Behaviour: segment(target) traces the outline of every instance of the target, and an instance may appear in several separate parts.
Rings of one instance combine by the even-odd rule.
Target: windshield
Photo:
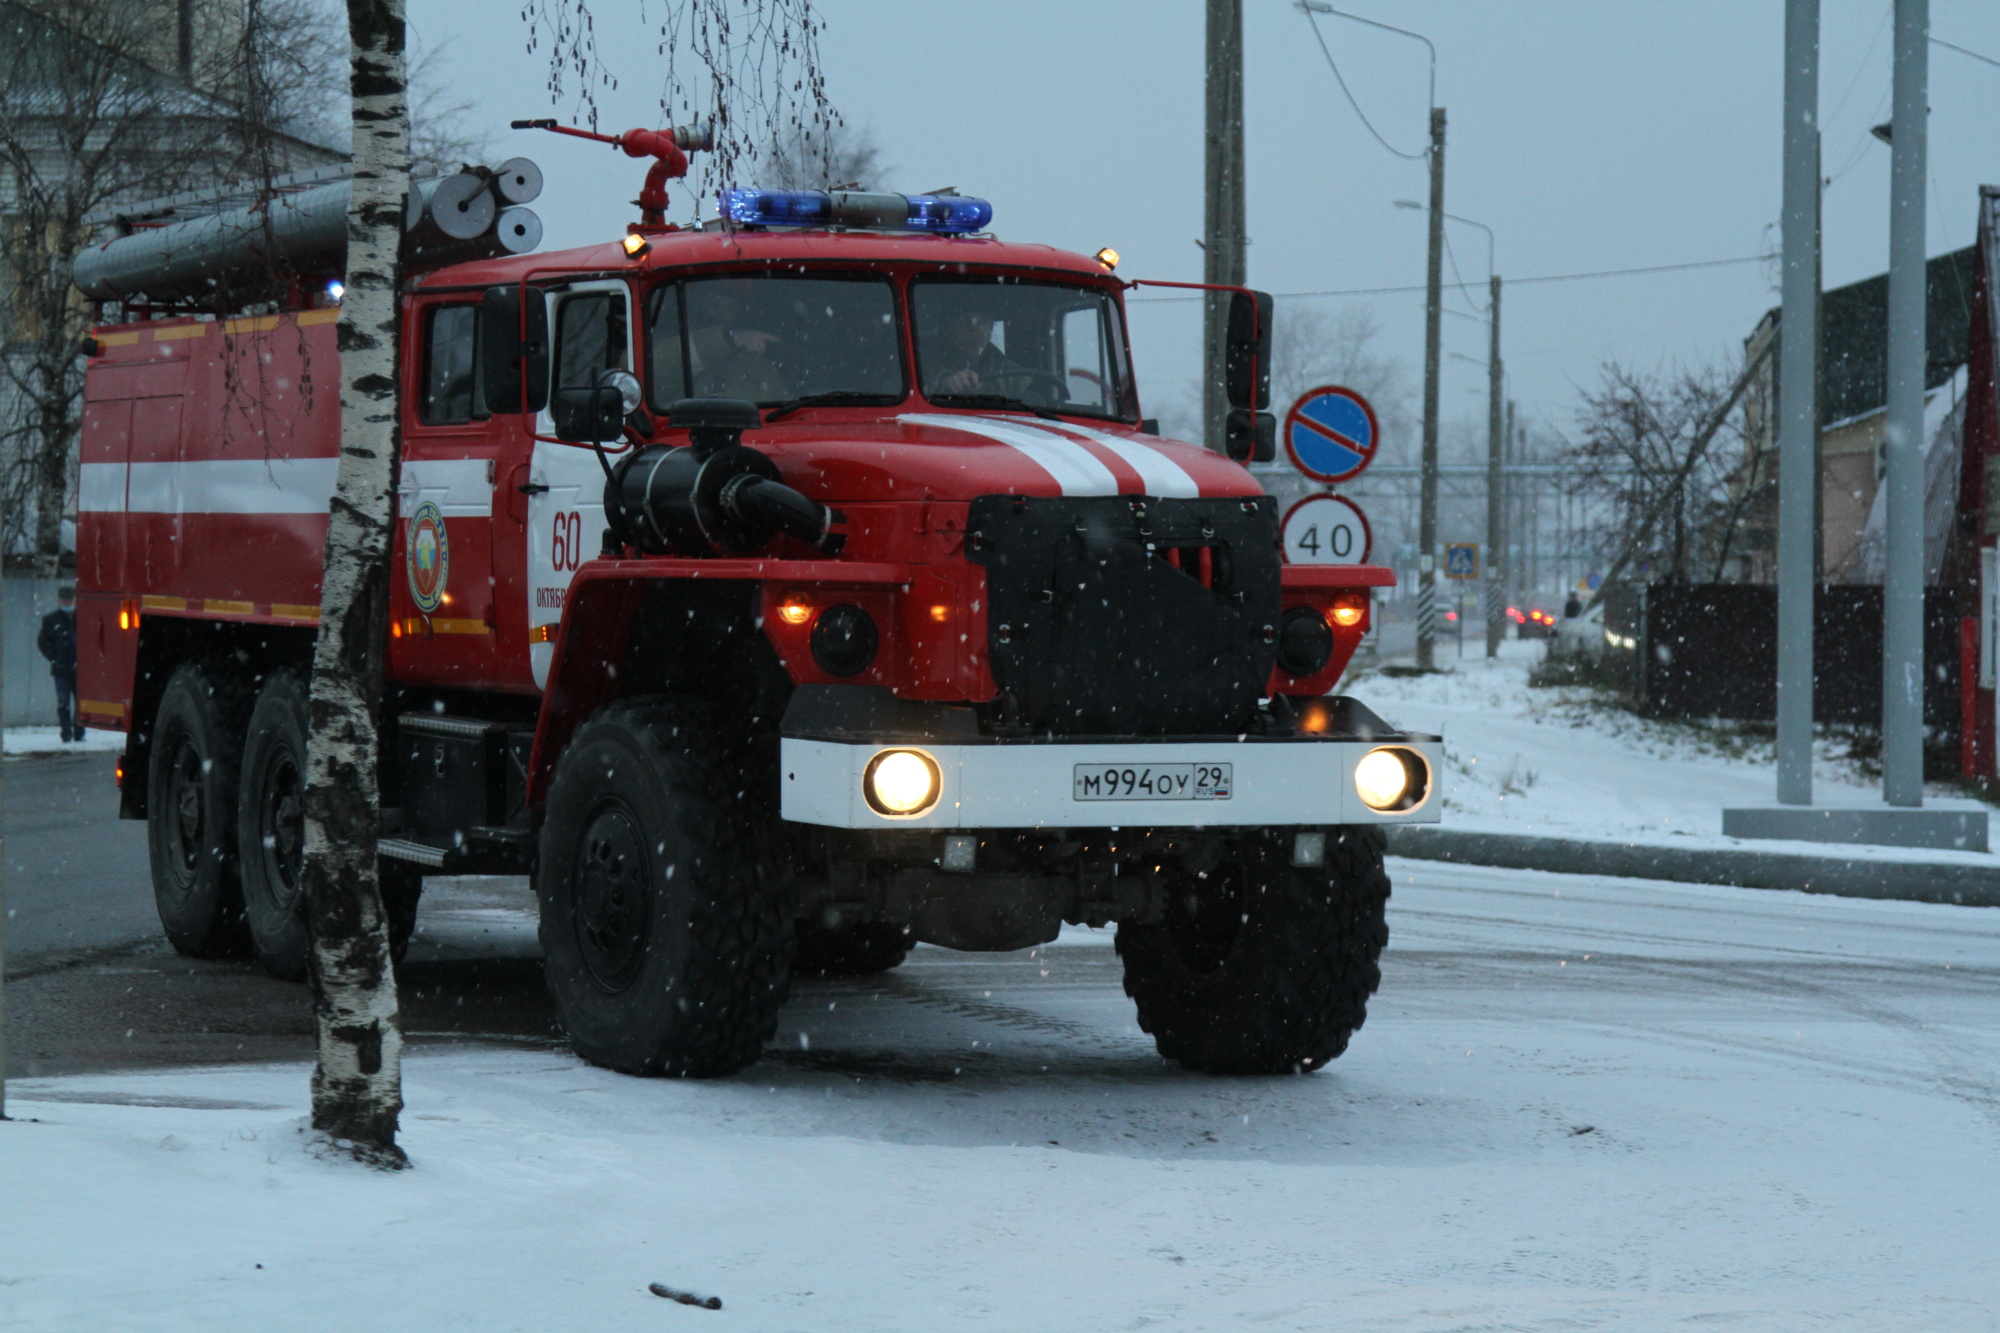
[[[895,404],[907,395],[894,290],[888,278],[870,274],[838,275],[729,275],[691,279],[655,288],[648,300],[649,391],[654,409],[663,411],[685,397],[727,397],[772,406],[826,394],[857,403]]]
[[[1077,415],[1123,418],[1130,415],[1126,405],[1126,358],[1118,313],[1109,293],[1100,289],[1001,277],[922,278],[912,284],[911,296],[921,388],[926,399],[945,406],[991,406],[1010,399],[1029,407]]]

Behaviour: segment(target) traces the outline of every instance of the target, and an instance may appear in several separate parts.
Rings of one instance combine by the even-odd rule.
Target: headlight
[[[1428,787],[1428,765],[1421,755],[1403,748],[1383,747],[1367,752],[1356,766],[1354,779],[1357,792],[1364,804],[1374,811],[1384,813],[1410,809],[1422,802]]]
[[[886,750],[877,754],[865,769],[862,783],[865,797],[872,808],[882,814],[892,816],[911,816],[923,813],[936,803],[941,792],[941,774],[937,764],[929,755],[917,750]]]

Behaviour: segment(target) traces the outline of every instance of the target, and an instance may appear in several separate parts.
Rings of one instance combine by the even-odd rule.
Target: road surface
[[[335,1176],[299,1148],[309,1055],[303,995],[236,964],[189,964],[145,947],[44,972],[13,988],[48,1076],[15,1082],[9,1109],[41,1123],[0,1128],[0,1175],[38,1202],[32,1214],[0,1212],[0,1307],[29,1329],[211,1322],[318,1329],[411,1319],[430,1327],[651,1327],[683,1316],[644,1293],[648,1280],[724,1293],[734,1326],[758,1329],[1464,1329],[1468,1328],[1990,1330],[1999,1311],[2000,911],[1393,862],[1392,942],[1370,1019],[1344,1058],[1311,1077],[1228,1079],[1190,1075],[1159,1060],[1134,1022],[1107,934],[1082,931],[1019,955],[971,956],[924,948],[883,978],[799,983],[766,1059],[740,1077],[702,1082],[633,1080],[578,1064],[551,1030],[535,967],[532,918],[519,883],[462,881],[438,887],[404,983],[410,1031],[402,1137],[419,1167],[391,1188]],[[134,1072],[136,1066],[229,1062],[222,1069]]]

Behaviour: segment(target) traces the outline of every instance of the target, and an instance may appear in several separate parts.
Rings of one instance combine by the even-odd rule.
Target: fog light
[[[871,807],[879,813],[892,816],[910,816],[923,813],[937,802],[941,789],[941,774],[936,762],[928,755],[916,750],[884,750],[869,762],[863,776],[864,795]]]
[[[844,604],[829,608],[820,614],[811,632],[810,645],[812,656],[821,669],[834,676],[844,677],[858,674],[871,665],[875,658],[879,642],[878,632],[872,618],[858,606]]]
[[[1354,779],[1357,792],[1364,804],[1376,812],[1390,812],[1408,809],[1420,803],[1426,794],[1428,766],[1420,755],[1404,749],[1384,747],[1368,751],[1356,766]]]
[[[946,835],[940,860],[941,869],[948,872],[969,873],[975,869],[978,839],[975,835]]]
[[[1295,677],[1311,677],[1324,668],[1332,656],[1334,645],[1333,633],[1318,610],[1307,607],[1296,607],[1284,612],[1277,634],[1277,661],[1281,669]]]

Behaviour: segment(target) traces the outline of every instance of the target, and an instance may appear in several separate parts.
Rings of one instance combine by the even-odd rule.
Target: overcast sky
[[[1350,0],[1354,12],[1426,35],[1437,45],[1437,97],[1449,112],[1447,208],[1495,229],[1499,270],[1507,279],[1749,257],[1775,248],[1779,197],[1781,0],[1471,4],[1468,0]],[[1123,253],[1123,276],[1200,279],[1203,5],[1196,0],[820,0],[828,90],[849,122],[870,129],[894,170],[890,187],[912,192],[949,185],[992,200],[1001,237]],[[1280,294],[1415,285],[1424,280],[1424,218],[1391,202],[1426,198],[1426,167],[1380,147],[1343,97],[1304,17],[1286,0],[1245,0],[1250,283]],[[1773,267],[1756,263],[1656,275],[1509,287],[1503,324],[1511,393],[1530,416],[1566,428],[1579,391],[1607,358],[1647,367],[1730,358],[1773,296]],[[524,152],[545,167],[546,250],[617,236],[629,218],[643,167],[598,146],[503,128],[511,118],[572,112],[548,103],[545,56],[528,55],[518,9],[481,0],[410,0],[420,41],[451,40],[448,68],[494,128],[497,156]],[[1890,0],[1827,0],[1822,22],[1826,283],[1837,286],[1885,268],[1889,151],[1867,132],[1889,115]],[[1930,252],[1971,242],[1977,186],[2000,181],[2000,68],[1932,47]],[[1417,42],[1324,16],[1319,27],[1362,109],[1395,148],[1416,152],[1425,138],[1425,51]],[[594,0],[598,36],[621,87],[602,98],[606,130],[659,123],[662,77],[656,33],[634,0]],[[1195,372],[1194,325],[1187,305],[1134,305],[1135,350],[1148,411],[1184,397]],[[1932,0],[1932,35],[2000,60],[2000,5],[1988,0]],[[1368,305],[1383,325],[1382,346],[1418,378],[1423,350],[1420,294],[1327,299]],[[1443,418],[1484,424],[1484,367],[1447,360]],[[1451,224],[1458,273],[1477,286],[1488,272],[1484,234]],[[1482,318],[1446,318],[1445,350],[1484,361],[1487,332]]]

